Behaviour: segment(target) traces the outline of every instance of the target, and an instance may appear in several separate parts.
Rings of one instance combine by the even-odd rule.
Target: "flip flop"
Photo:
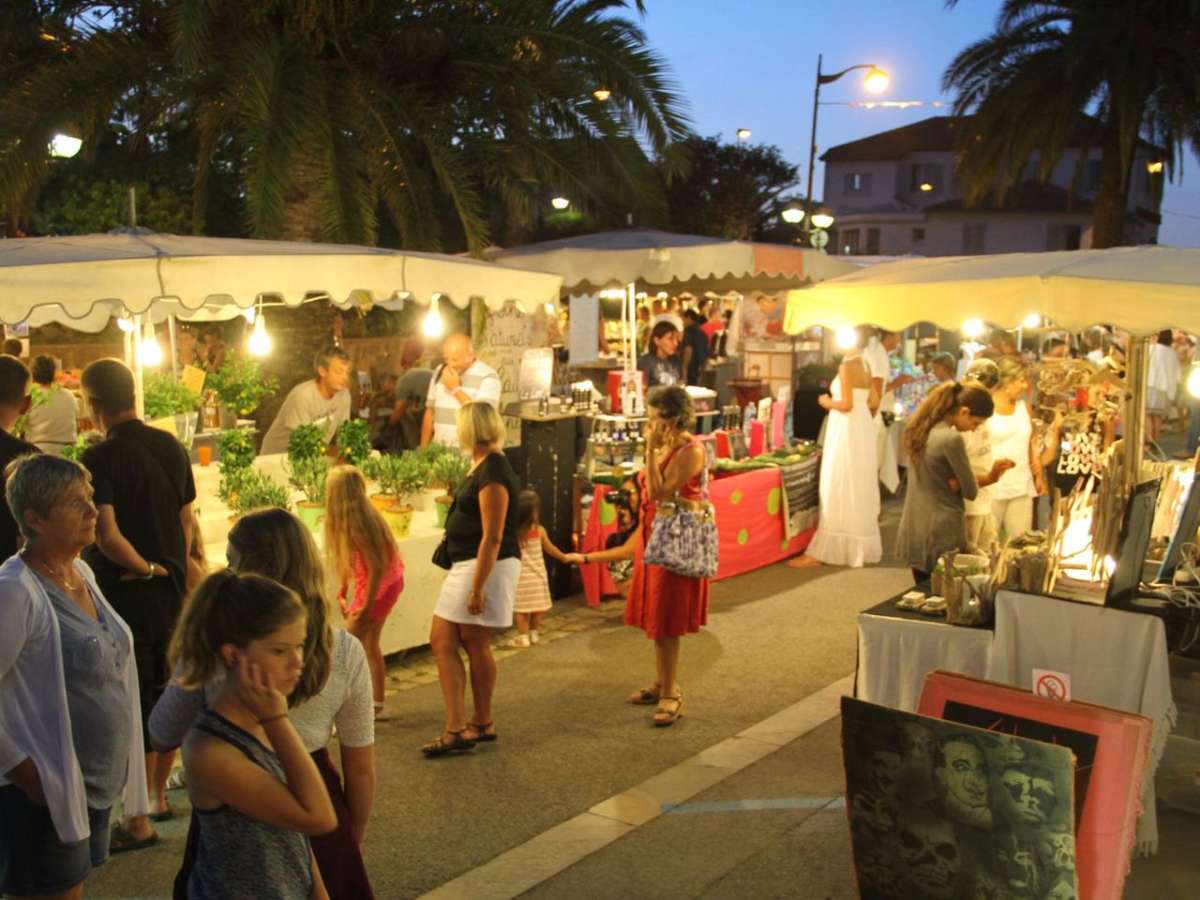
[[[176,817],[176,811],[172,808],[168,802],[166,809],[154,812],[149,815],[150,820],[156,822],[166,822]]]
[[[122,825],[118,824],[112,830],[110,837],[110,844],[109,851],[112,855],[146,848],[156,845],[159,840],[158,834],[154,833],[144,838],[137,838]]]
[[[498,734],[494,728],[493,723],[476,723],[472,722],[467,724],[465,731],[469,729],[475,734],[475,738],[466,737],[465,740],[472,740],[481,743],[495,742],[498,738]],[[487,729],[493,729],[488,733]]]
[[[659,702],[660,696],[660,690],[657,684],[649,688],[644,688],[634,693],[628,700],[635,705],[641,705],[646,706],[655,705]]]

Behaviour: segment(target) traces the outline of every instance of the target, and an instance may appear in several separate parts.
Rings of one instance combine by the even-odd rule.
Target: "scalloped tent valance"
[[[784,330],[795,334],[813,326],[839,327],[871,324],[897,331],[923,320],[956,331],[968,318],[1015,329],[1030,314],[1040,314],[1064,330],[1081,331],[1095,324],[1110,324],[1140,337],[1173,327],[1200,334],[1200,249],[1143,246],[1092,250],[908,259],[872,266],[807,289],[789,292]]]
[[[634,283],[639,291],[679,293],[781,291],[856,270],[855,264],[811,249],[640,229],[629,229],[598,233],[495,251],[487,256],[502,266],[518,269],[555,272],[563,277],[563,295],[582,295]]]
[[[427,305],[435,295],[464,308],[474,296],[495,310],[511,299],[527,311],[558,298],[562,278],[542,272],[514,270],[469,258],[359,246],[195,237],[140,232],[0,240],[0,320],[9,325],[27,321],[33,326],[56,322],[81,331],[100,331],[113,316],[148,314],[157,322],[172,314],[182,318],[213,321],[232,318],[262,299],[296,306],[309,300],[326,298],[343,309],[370,302],[394,310],[410,299]]]

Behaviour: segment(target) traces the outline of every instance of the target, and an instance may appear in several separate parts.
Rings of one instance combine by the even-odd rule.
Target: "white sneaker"
[[[537,644],[539,641],[539,634],[537,630],[531,630],[529,633],[529,640],[531,644]]]
[[[531,644],[531,639],[529,634],[518,634],[507,644],[511,648],[529,648]]]

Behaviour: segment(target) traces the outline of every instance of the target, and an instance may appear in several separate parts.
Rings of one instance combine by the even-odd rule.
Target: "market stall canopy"
[[[638,291],[681,293],[771,292],[796,288],[857,269],[845,259],[794,246],[735,241],[714,237],[678,234],[646,229],[624,229],[544,242],[491,252],[487,257],[505,267],[559,273],[563,279],[562,291],[566,295],[583,295],[635,283]]]
[[[1064,330],[1079,331],[1096,324],[1110,324],[1136,335],[1148,335],[1172,327],[1200,333],[1200,250],[1152,246],[1135,246],[1095,250],[908,259],[880,264],[789,293],[784,329],[795,334],[815,325],[838,327],[872,324],[896,331],[922,321],[957,330],[968,318],[1015,329],[1031,314],[1042,315]]]
[[[512,269],[462,257],[361,246],[181,236],[129,230],[114,233],[61,237],[0,240],[0,320],[9,325],[27,321],[33,326],[57,322],[82,331],[100,331],[112,316],[150,313],[156,322],[170,315],[208,321],[232,318],[262,298],[296,306],[308,300],[327,299],[342,308],[375,304],[394,309],[411,299],[427,305],[435,296],[465,308],[472,297],[480,297],[494,310],[510,298],[527,310],[558,299],[562,279],[558,275]]]

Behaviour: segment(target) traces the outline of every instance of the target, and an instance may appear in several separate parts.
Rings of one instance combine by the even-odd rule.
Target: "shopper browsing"
[[[1044,451],[1034,432],[1032,419],[1025,398],[1029,391],[1029,383],[1023,363],[1012,357],[1002,357],[996,360],[1000,381],[991,391],[995,412],[987,424],[992,452],[997,458],[1011,459],[1015,465],[990,488],[992,513],[996,533],[1001,543],[1019,536],[1032,527],[1033,497],[1046,492],[1043,484],[1043,466],[1053,461],[1058,445],[1056,424]]]
[[[361,643],[348,632],[330,623],[323,565],[311,533],[296,516],[282,509],[267,509],[244,515],[228,534],[227,558],[235,572],[263,575],[295,591],[305,609],[306,630],[303,674],[289,698],[289,718],[325,781],[339,821],[336,830],[309,839],[331,900],[372,900],[373,895],[360,850],[372,810],[376,785],[371,687],[367,659]],[[201,690],[188,690],[172,682],[149,718],[152,739],[161,751],[180,745],[193,721],[220,693],[226,682],[226,671],[220,668]],[[185,857],[175,883],[175,900],[185,900],[200,828],[194,811]],[[328,748],[336,726],[340,755],[340,774]]]
[[[44,452],[58,453],[75,442],[77,435],[77,413],[75,396],[56,382],[57,365],[54,359],[45,355],[38,355],[32,362],[31,370],[34,386],[30,399],[30,407],[26,417],[26,438]]]
[[[511,644],[516,647],[525,648],[538,643],[540,622],[543,614],[551,608],[552,603],[544,557],[544,552],[560,563],[568,563],[568,557],[554,545],[540,521],[540,498],[536,491],[526,489],[520,492],[518,508],[518,533],[520,540],[520,560],[521,568],[515,593],[514,610],[519,634]]]
[[[915,582],[927,582],[941,554],[951,550],[964,550],[966,546],[964,499],[976,498],[979,487],[994,483],[1015,464],[1010,459],[996,460],[984,479],[977,479],[971,468],[962,434],[973,430],[992,416],[994,406],[991,396],[982,386],[952,382],[933,388],[905,428],[904,439],[909,459],[909,477],[897,541],[896,556],[911,566]]]
[[[171,654],[182,687],[198,691],[222,669],[228,675],[213,704],[198,715],[182,747],[189,797],[198,814],[199,837],[188,885],[189,900],[239,897],[329,900],[307,838],[335,830],[338,818],[321,775],[288,717],[288,697],[301,681],[307,635],[304,606],[295,592],[259,575],[239,575],[227,569],[206,579],[191,599],[172,641]]]
[[[455,334],[446,339],[442,347],[443,363],[436,371],[429,384],[419,445],[423,448],[433,440],[458,448],[458,412],[471,402],[485,402],[498,410],[502,388],[498,372],[477,358],[470,338],[464,334]]]
[[[338,600],[346,619],[347,630],[360,640],[366,652],[370,669],[376,719],[383,719],[385,678],[386,672],[381,645],[382,630],[404,587],[404,567],[401,555],[387,523],[368,498],[366,483],[360,471],[352,466],[337,466],[328,475],[324,541],[330,568],[340,583]],[[353,596],[348,595],[353,581]]]
[[[672,322],[664,320],[654,325],[649,337],[650,351],[639,358],[637,368],[645,374],[649,388],[679,384],[684,380],[678,357],[681,332]]]

